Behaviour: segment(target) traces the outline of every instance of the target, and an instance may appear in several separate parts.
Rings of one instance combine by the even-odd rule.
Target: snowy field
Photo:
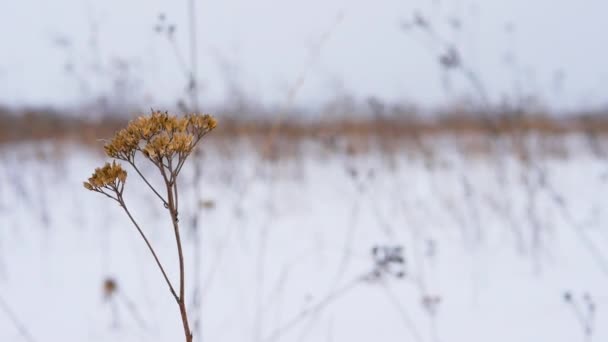
[[[562,156],[536,157],[528,164],[508,153],[498,158],[460,154],[449,139],[435,143],[431,153],[423,154],[406,150],[389,155],[372,151],[356,155],[328,152],[313,144],[303,146],[298,156],[274,162],[262,161],[248,144],[235,142],[229,154],[203,142],[202,175],[198,185],[193,184],[193,169],[185,170],[181,184],[180,213],[187,254],[187,299],[195,329],[195,341],[427,341],[431,342],[608,341],[608,240],[606,202],[608,191],[608,163],[582,139],[574,137],[566,141]],[[101,154],[73,146],[27,145],[0,147],[0,341],[78,342],[85,341],[178,341],[184,338],[178,310],[144,243],[119,207],[102,196],[86,191],[81,184],[104,159]],[[150,238],[171,278],[177,281],[177,256],[168,214],[132,171],[127,181],[125,200]],[[387,248],[402,247],[404,277],[397,277],[401,264],[382,269],[372,251],[376,245],[379,255]],[[118,290],[109,297],[103,295],[104,280],[113,278]]]

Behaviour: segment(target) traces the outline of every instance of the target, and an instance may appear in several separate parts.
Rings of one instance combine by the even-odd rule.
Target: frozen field
[[[424,155],[406,150],[391,155],[372,152],[355,155],[324,152],[316,146],[304,146],[298,158],[288,158],[272,163],[260,160],[248,144],[235,142],[229,155],[203,142],[202,175],[198,185],[193,184],[193,169],[186,170],[181,183],[180,214],[187,254],[187,294],[195,325],[195,341],[427,341],[431,342],[608,341],[608,211],[608,162],[582,140],[574,137],[565,144],[562,156],[535,157],[527,164],[512,155],[465,157],[446,140]],[[178,311],[146,247],[118,205],[84,189],[82,183],[105,159],[99,154],[72,146],[60,148],[4,145],[0,150],[0,341],[78,342],[85,341],[179,341],[183,335]],[[132,171],[127,180],[125,200],[144,229],[173,279],[177,279],[177,255],[167,212]],[[393,268],[374,278],[371,273],[376,267],[371,249],[402,246],[405,277],[394,277]],[[103,284],[110,277],[119,287],[111,298],[104,297]]]

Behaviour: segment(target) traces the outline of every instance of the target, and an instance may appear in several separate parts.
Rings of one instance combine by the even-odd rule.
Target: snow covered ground
[[[198,189],[192,183],[192,169],[183,174],[180,216],[187,250],[187,293],[197,341],[494,341],[607,341],[608,273],[608,240],[606,203],[608,164],[574,138],[567,143],[567,156],[541,159],[526,167],[516,158],[463,157],[449,143],[435,148],[431,160],[408,150],[390,155],[372,152],[360,155],[319,153],[319,147],[306,147],[300,156],[273,163],[262,162],[250,147],[235,142],[233,155],[222,155],[212,144],[204,146],[203,175]],[[0,341],[178,341],[183,338],[178,310],[140,237],[118,206],[102,196],[86,191],[81,184],[104,160],[101,155],[73,146],[7,146],[0,149]],[[167,213],[132,171],[127,180],[126,200],[156,248],[171,278],[177,281],[177,256]],[[370,276],[376,265],[371,251],[375,247],[403,247],[405,277],[400,279],[387,272],[376,278]],[[110,298],[104,297],[103,282],[114,278],[119,290]],[[193,213],[199,214],[199,229],[192,229]]]

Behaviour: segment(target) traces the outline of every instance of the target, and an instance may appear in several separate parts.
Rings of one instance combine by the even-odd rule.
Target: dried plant
[[[584,341],[591,341],[593,338],[597,308],[597,304],[589,293],[584,293],[581,297],[577,296],[570,291],[566,291],[563,295],[564,302],[568,305],[574,314],[584,334]]]
[[[12,309],[4,299],[0,296],[0,312],[6,315],[10,319],[21,336],[25,341],[30,342],[36,342],[27,328],[19,319]]]
[[[374,246],[371,251],[373,264],[370,270],[362,273],[341,286],[334,289],[314,304],[302,310],[277,329],[273,331],[270,335],[260,341],[267,342],[276,341],[304,320],[319,313],[335,301],[349,293],[358,286],[364,284],[383,284],[385,290],[389,291],[385,283],[392,278],[397,279],[403,279],[406,275],[405,268],[406,264],[402,246],[391,246],[382,245],[378,246]],[[396,301],[394,297],[389,298],[400,312],[415,341],[423,341],[416,328],[403,308]],[[390,296],[394,296],[391,292]]]
[[[145,322],[140,315],[136,305],[120,288],[116,279],[112,277],[106,277],[103,282],[102,290],[104,302],[110,303],[114,317],[114,322],[113,324],[116,328],[119,324],[118,317],[118,304],[123,304],[123,305],[131,316],[138,324],[141,328],[145,328],[146,326]]]
[[[185,276],[183,250],[180,235],[178,212],[178,192],[177,179],[185,162],[203,136],[216,127],[216,121],[211,115],[192,114],[179,118],[165,112],[153,111],[151,115],[140,117],[130,122],[127,127],[117,132],[114,137],[104,147],[106,153],[109,157],[124,161],[131,165],[168,211],[171,219],[175,235],[179,260],[179,288],[174,287],[144,232],[135,220],[126,205],[123,192],[127,177],[127,173],[120,164],[114,161],[96,169],[92,176],[83,184],[86,189],[105,195],[118,203],[123,209],[145,242],[162,274],[179,308],[185,335],[187,342],[191,342],[193,337],[188,320],[185,295]],[[136,164],[136,155],[142,155],[158,169],[165,186],[164,197],[159,190],[155,189],[142,173]]]

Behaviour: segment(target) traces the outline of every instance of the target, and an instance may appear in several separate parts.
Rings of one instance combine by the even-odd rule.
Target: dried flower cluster
[[[115,192],[121,193],[128,173],[118,164],[115,161],[111,163],[107,163],[102,167],[96,168],[92,176],[84,183],[84,187],[89,190],[99,192],[104,192],[105,189]]]
[[[155,163],[161,163],[164,159],[168,161],[177,155],[181,160],[187,156],[202,137],[217,125],[216,121],[211,115],[191,114],[180,119],[165,112],[154,111],[151,115],[140,117],[130,122],[128,126],[118,132],[115,136],[104,148],[108,156],[126,161],[133,162],[135,154],[138,150]]]
[[[191,342],[193,337],[188,320],[185,293],[185,277],[184,256],[180,234],[178,214],[178,192],[177,179],[183,165],[188,157],[202,137],[217,126],[217,122],[211,115],[191,114],[181,118],[171,115],[166,112],[153,111],[151,115],[140,117],[130,122],[127,127],[119,131],[104,147],[106,154],[110,157],[125,161],[130,164],[153,192],[160,200],[170,215],[176,240],[179,259],[179,287],[174,286],[146,235],[128,209],[123,196],[123,190],[127,175],[126,171],[115,161],[97,169],[84,185],[86,189],[103,194],[119,203],[137,230],[149,249],[168,287],[180,310],[186,341]],[[165,190],[163,194],[150,183],[136,165],[135,158],[138,151],[157,168],[163,180]],[[105,283],[105,289],[108,296],[115,291],[115,283]]]
[[[405,272],[406,262],[403,253],[403,248],[400,246],[374,246],[372,249],[372,254],[374,262],[374,269],[368,277],[368,280],[378,280],[385,276],[393,276],[397,278],[402,278],[406,276]]]
[[[110,157],[126,161],[138,170],[135,165],[135,156],[138,151],[155,164],[161,171],[171,175],[169,181],[173,181],[177,176],[186,159],[203,136],[216,127],[217,123],[212,116],[205,114],[190,114],[181,118],[171,115],[166,112],[153,111],[151,115],[140,117],[130,122],[127,127],[119,131],[104,147],[106,154]],[[112,164],[108,163],[103,167],[96,169],[93,175],[84,185],[86,189],[103,193],[104,188],[121,194],[126,178],[126,173],[118,163],[114,162]],[[174,158],[178,159],[174,165]]]

